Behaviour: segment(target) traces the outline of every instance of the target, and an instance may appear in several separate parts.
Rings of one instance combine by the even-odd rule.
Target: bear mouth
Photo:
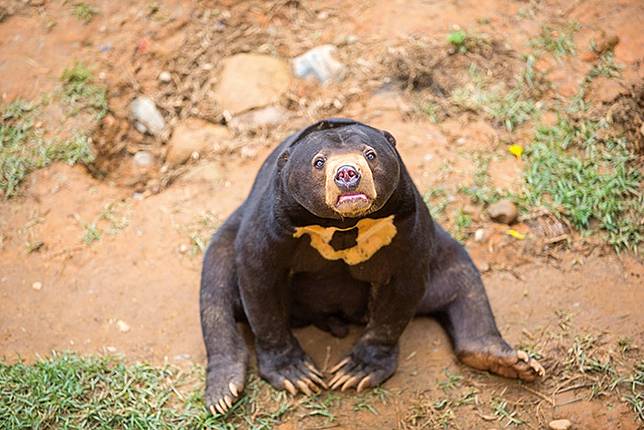
[[[370,203],[370,199],[368,198],[366,194],[358,192],[347,192],[349,193],[344,193],[338,196],[336,206],[340,206],[344,204],[366,204]]]

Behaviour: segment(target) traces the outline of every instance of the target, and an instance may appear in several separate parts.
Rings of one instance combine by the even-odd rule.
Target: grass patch
[[[94,158],[89,138],[81,134],[75,134],[70,139],[62,140],[45,140],[42,135],[42,131],[33,128],[33,119],[37,113],[37,107],[22,100],[18,100],[0,110],[0,117],[2,121],[0,125],[0,190],[7,199],[13,196],[18,192],[19,185],[30,172],[48,165],[56,161],[61,161],[71,164],[92,162]]]
[[[580,28],[579,24],[573,22],[558,26],[544,25],[542,26],[540,34],[537,38],[531,40],[532,47],[550,52],[557,57],[575,54],[574,35]]]
[[[75,115],[82,111],[90,110],[94,112],[99,120],[103,118],[108,112],[107,90],[104,86],[96,84],[91,71],[83,63],[77,63],[69,68],[65,69],[61,77],[61,81],[63,86],[62,92],[64,101],[70,106],[71,110],[70,114]]]
[[[75,3],[72,9],[72,13],[74,16],[85,24],[87,24],[99,13],[93,6],[83,2],[79,2]]]
[[[561,118],[555,126],[538,126],[533,144],[527,150],[528,166],[526,176],[527,188],[526,199],[530,205],[546,207],[555,213],[566,217],[574,227],[584,232],[605,231],[609,243],[619,250],[627,248],[637,252],[642,239],[644,212],[644,199],[639,189],[642,178],[641,172],[636,167],[637,157],[628,150],[628,142],[624,138],[602,137],[608,126],[605,122],[586,119],[576,120]]]
[[[476,66],[469,69],[470,82],[464,86],[456,89],[451,96],[451,101],[457,106],[462,108],[484,113],[496,123],[503,126],[509,131],[531,119],[538,110],[536,104],[526,93],[522,85],[518,85],[508,91],[503,84],[492,85],[488,78],[484,77]]]
[[[254,377],[249,379],[245,392],[225,418],[212,416],[205,408],[203,401],[203,368],[195,367],[185,370],[170,366],[156,367],[140,363],[128,364],[115,357],[84,357],[67,353],[52,355],[33,364],[0,364],[0,429],[35,429],[42,428],[91,429],[190,429],[202,428],[233,430],[240,428],[271,429],[291,408],[285,397]],[[255,405],[261,397],[262,410]]]

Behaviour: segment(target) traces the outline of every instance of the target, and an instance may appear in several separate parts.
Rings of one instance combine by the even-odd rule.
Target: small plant
[[[468,235],[468,230],[472,223],[472,219],[470,215],[465,212],[461,209],[459,209],[456,214],[455,221],[455,227],[454,238],[460,241],[464,241]]]
[[[467,48],[466,44],[467,36],[466,32],[462,30],[454,30],[448,34],[447,40],[457,51],[462,53],[467,52]]]
[[[86,3],[80,2],[73,5],[72,14],[81,21],[87,25],[98,13],[96,9],[92,6]]]
[[[599,57],[599,61],[595,64],[589,73],[589,78],[594,78],[600,76],[608,78],[615,78],[620,76],[623,66],[619,65],[615,61],[614,54],[610,51],[604,53]]]
[[[532,40],[531,43],[533,47],[550,52],[557,57],[575,54],[574,35],[580,28],[577,23],[570,23],[555,27],[548,25],[542,26],[540,36]]]
[[[84,226],[84,233],[82,239],[86,245],[90,245],[94,242],[100,240],[101,236],[101,230],[97,227],[96,223],[91,223]]]
[[[513,411],[509,409],[507,400],[499,398],[497,398],[492,401],[493,414],[498,417],[498,421],[502,422],[504,419],[506,422],[506,426],[513,425],[517,426],[526,423],[518,416],[518,412],[515,410]]]
[[[94,83],[93,74],[83,63],[77,63],[73,66],[64,70],[61,79],[63,86],[63,96],[68,105],[72,108],[71,114],[76,116],[80,111],[88,109],[92,110],[96,113],[97,119],[101,119],[107,114],[108,110],[107,91],[105,87]]]

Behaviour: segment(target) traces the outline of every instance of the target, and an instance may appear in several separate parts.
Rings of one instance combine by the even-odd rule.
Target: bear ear
[[[390,144],[395,147],[396,145],[396,140],[392,134],[385,130],[381,130],[381,132],[385,137]]]
[[[277,161],[277,165],[279,169],[283,168],[283,167],[286,163],[288,160],[290,155],[288,150],[284,150],[280,155]]]

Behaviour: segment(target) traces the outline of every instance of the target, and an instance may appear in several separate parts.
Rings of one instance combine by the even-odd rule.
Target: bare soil
[[[464,375],[460,389],[475,389],[477,401],[459,408],[450,425],[461,429],[505,427],[509,423],[493,414],[494,399],[506,399],[528,428],[543,428],[551,418],[569,418],[578,429],[635,429],[643,426],[617,392],[591,394],[588,376],[566,373],[576,336],[595,335],[596,354],[607,357],[627,374],[642,357],[641,349],[619,350],[618,341],[631,338],[631,345],[644,347],[644,266],[638,256],[619,254],[591,239],[576,237],[566,245],[543,249],[530,241],[514,240],[456,189],[472,182],[477,169],[471,152],[488,151],[502,154],[507,137],[528,145],[532,124],[528,123],[512,133],[472,111],[450,112],[436,123],[414,111],[416,90],[403,91],[404,85],[382,79],[389,47],[403,46],[412,34],[442,43],[453,26],[488,35],[501,45],[477,59],[500,77],[516,74],[517,54],[528,51],[542,24],[576,20],[582,27],[573,37],[579,55],[542,61],[551,99],[571,96],[591,66],[581,58],[591,39],[618,33],[614,60],[624,66],[619,84],[628,89],[644,78],[643,4],[638,1],[473,1],[245,2],[223,1],[216,4],[163,0],[154,13],[146,5],[105,1],[94,2],[98,14],[86,25],[71,14],[69,3],[49,1],[38,7],[16,2],[3,7],[11,13],[0,23],[0,93],[3,104],[18,98],[35,99],[54,90],[64,69],[77,60],[90,64],[108,89],[110,112],[102,124],[89,127],[100,156],[93,168],[57,164],[29,175],[20,196],[0,202],[0,354],[8,360],[32,359],[58,349],[86,353],[123,353],[128,360],[205,364],[198,310],[200,258],[199,245],[242,202],[263,159],[283,137],[306,123],[325,115],[351,116],[394,133],[403,158],[422,193],[441,185],[453,197],[441,221],[453,228],[456,208],[465,208],[474,220],[464,243],[480,267],[500,329],[510,343],[529,346],[540,353],[548,374],[543,381],[527,385],[470,370],[456,362],[447,338],[436,322],[428,319],[414,320],[402,337],[399,371],[384,387],[393,394],[377,414],[353,408],[353,393],[342,394],[336,410],[336,428],[439,428],[431,405],[447,395],[438,384],[448,373]],[[290,111],[291,120],[270,129],[236,132],[232,149],[207,155],[178,168],[162,169],[133,180],[132,154],[143,147],[163,161],[168,137],[143,136],[129,125],[128,104],[137,93],[154,96],[171,128],[188,116],[219,123],[225,119],[210,94],[223,56],[238,52],[269,53],[287,59],[321,43],[340,43],[340,57],[349,67],[347,80],[326,86],[295,80],[279,103]],[[311,327],[295,331],[305,349],[322,368],[338,360],[361,332],[358,326],[342,341]],[[496,156],[488,172],[497,183],[511,188],[520,182],[522,164],[508,154]],[[467,71],[467,66],[450,62],[437,81],[448,92]],[[315,419],[292,419],[279,428],[323,428]],[[92,222],[102,230],[100,239],[88,245],[81,239]],[[179,76],[168,86],[157,80],[162,69]],[[487,231],[485,240],[477,243],[470,234],[479,227]],[[35,252],[28,252],[28,243],[44,242]],[[342,37],[353,35],[358,41],[343,45]],[[529,232],[530,226],[520,222],[514,229]],[[600,103],[600,95],[590,94],[590,101]],[[633,118],[633,110],[626,109],[623,118]]]

